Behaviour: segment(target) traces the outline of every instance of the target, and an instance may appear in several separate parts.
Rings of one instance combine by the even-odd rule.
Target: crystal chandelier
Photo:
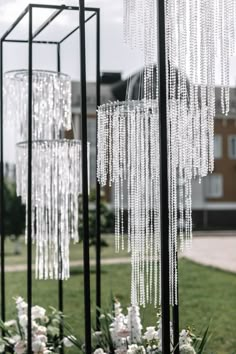
[[[235,24],[236,0],[177,0],[166,0],[166,58],[168,98],[167,115],[168,139],[169,226],[170,305],[177,304],[177,264],[176,251],[179,246],[181,251],[192,242],[192,178],[203,178],[214,169],[214,133],[216,57],[220,57],[221,91],[222,112],[227,115],[229,111],[229,68],[230,58],[235,51],[236,39],[236,28]],[[97,177],[101,185],[114,184],[115,194],[115,228],[116,248],[124,247],[124,197],[128,195],[128,249],[131,253],[132,266],[131,299],[133,305],[140,304],[153,303],[157,306],[161,300],[159,295],[161,270],[160,259],[160,169],[159,142],[159,112],[158,75],[157,0],[124,0],[124,37],[126,44],[141,51],[144,59],[144,72],[140,74],[139,100],[132,102],[132,79],[128,84],[126,102],[115,102],[98,107],[98,148]]]
[[[61,73],[46,71],[34,70],[32,76],[32,140],[47,139],[56,139],[60,137],[60,133],[71,129],[71,80],[69,76]],[[4,111],[7,118],[16,125],[18,137],[21,141],[27,140],[28,136],[27,122],[28,122],[28,70],[20,70],[5,73],[4,78]]]
[[[35,274],[37,279],[68,279],[70,274],[69,249],[71,239],[75,243],[79,241],[79,200],[78,195],[82,193],[81,158],[81,141],[75,140],[61,139],[65,131],[72,128],[71,115],[71,81],[69,76],[52,72],[42,71],[33,71],[32,80],[32,164],[32,241],[36,246]],[[28,192],[27,188],[28,174],[28,133],[27,129],[28,113],[28,74],[26,70],[7,72],[4,77],[5,113],[8,121],[16,123],[17,133],[20,141],[17,145],[16,156],[16,177],[17,195],[21,197],[22,201],[26,206],[26,231],[27,227]],[[89,158],[89,144],[88,146],[88,160]]]

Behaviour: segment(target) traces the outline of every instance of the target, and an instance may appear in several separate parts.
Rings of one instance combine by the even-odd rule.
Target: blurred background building
[[[193,223],[195,229],[234,229],[236,226],[236,219],[235,215],[236,209],[236,88],[231,88],[231,104],[230,113],[228,117],[223,116],[221,112],[221,95],[220,88],[216,88],[216,95],[215,142],[215,169],[213,173],[209,175],[200,182],[199,180],[193,180]],[[96,182],[96,86],[95,82],[88,82],[87,87],[88,137],[90,144],[90,183],[91,189],[95,188]],[[102,73],[101,80],[101,103],[117,100],[124,100],[127,95],[127,80],[122,80],[121,73],[114,72]],[[72,102],[73,128],[75,136],[79,138],[80,112],[80,82],[72,82]],[[140,91],[140,73],[135,73],[130,79],[131,98],[136,99]],[[15,181],[15,165],[7,163],[5,166],[5,174],[8,180]],[[105,192],[106,199],[112,208],[113,205],[113,194],[111,188],[106,187]],[[71,136],[73,132],[68,132],[67,137]]]

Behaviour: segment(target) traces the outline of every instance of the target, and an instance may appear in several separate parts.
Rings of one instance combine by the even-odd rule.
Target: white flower
[[[4,343],[0,343],[0,353],[3,353],[5,350],[5,344]]]
[[[22,297],[18,297],[16,300],[16,307],[18,311],[18,316],[20,316],[24,314],[28,314],[27,313],[28,304],[26,303]]]
[[[139,307],[137,306],[133,306],[128,308],[127,325],[128,330],[130,333],[130,343],[134,344],[136,343],[140,343],[141,341],[142,331],[142,327],[141,323]]]
[[[17,326],[15,325],[17,324],[16,320],[11,320],[6,322],[3,324],[7,327]]]
[[[145,348],[143,346],[139,346],[135,344],[131,345],[129,345],[128,349],[127,354],[146,354]]]
[[[95,354],[106,354],[102,348],[99,348],[95,350],[94,353]]]
[[[180,354],[196,354],[196,352],[194,348],[189,344],[185,344],[181,346],[180,347]]]
[[[20,335],[15,335],[11,338],[12,344],[14,344],[20,341],[21,339]]]
[[[115,350],[115,354],[127,354],[127,349],[123,347],[122,347],[120,348],[119,348]]]
[[[38,326],[36,331],[36,335],[46,335],[47,333],[47,328],[43,326]]]
[[[148,340],[146,341],[158,340],[159,336],[158,337],[158,333],[155,328],[156,327],[148,327],[147,326],[146,331],[144,334],[144,339]]]
[[[63,342],[63,343],[65,346],[66,347],[72,347],[73,345],[72,340],[71,342],[70,337],[64,337]]]
[[[24,354],[26,350],[26,342],[22,341],[17,342],[14,346],[14,350],[15,354]]]
[[[183,329],[180,333],[179,338],[179,344],[180,346],[182,345],[186,345],[184,344],[188,345],[191,344],[192,340],[190,336],[189,337],[189,332],[187,330]]]
[[[44,351],[46,347],[46,344],[39,339],[37,339],[33,341],[32,344],[32,349],[33,353],[40,353]]]
[[[37,335],[35,338],[43,343],[47,343],[47,337],[44,335]]]
[[[119,316],[122,312],[122,310],[120,302],[116,301],[114,304],[114,308],[115,316]]]
[[[33,320],[38,319],[43,319],[46,313],[46,310],[42,307],[35,305],[37,306],[33,306],[32,309],[32,318]]]
[[[26,314],[23,314],[19,316],[19,321],[20,325],[24,328],[26,328],[28,322],[28,318]]]

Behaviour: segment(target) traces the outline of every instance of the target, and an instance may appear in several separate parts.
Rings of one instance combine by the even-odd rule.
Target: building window
[[[215,159],[221,159],[222,157],[222,136],[220,135],[215,135],[214,138],[214,155]]]
[[[230,135],[228,139],[228,148],[229,158],[232,159],[236,159],[236,135]]]
[[[223,176],[219,174],[210,174],[206,179],[206,196],[209,198],[222,198],[223,196]]]

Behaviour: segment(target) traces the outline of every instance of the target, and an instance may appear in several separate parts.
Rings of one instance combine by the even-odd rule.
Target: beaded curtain
[[[230,98],[229,77],[230,57],[235,53],[236,37],[236,0],[165,0],[167,89],[168,93],[167,115],[168,135],[168,175],[169,197],[169,243],[170,253],[169,258],[170,272],[169,276],[171,305],[177,304],[177,250],[190,246],[192,238],[192,179],[205,177],[214,170],[215,79],[217,56],[220,60],[221,88],[221,97],[222,113],[228,115]],[[114,185],[115,195],[115,229],[116,249],[124,248],[124,197],[128,195],[128,250],[131,254],[132,271],[131,282],[131,301],[133,305],[153,303],[157,306],[161,301],[159,289],[161,277],[160,256],[160,173],[159,138],[159,109],[158,76],[157,0],[124,0],[124,39],[126,44],[132,48],[139,48],[144,58],[144,71],[140,80],[143,87],[143,92],[138,101],[131,101],[128,94],[126,102],[116,102],[105,104],[98,108],[98,146],[97,177],[102,186],[106,184]],[[129,80],[128,92],[131,85]]]

